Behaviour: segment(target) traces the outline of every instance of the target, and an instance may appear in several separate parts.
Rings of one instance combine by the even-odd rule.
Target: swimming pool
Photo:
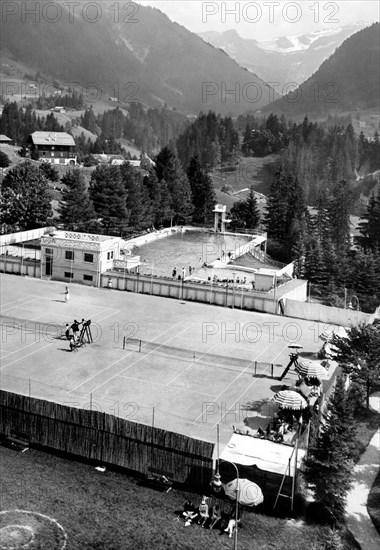
[[[142,263],[140,267],[140,273],[145,274],[151,274],[165,276],[172,276],[173,269],[175,268],[178,276],[182,274],[182,268],[185,268],[185,277],[190,274],[190,266],[193,275],[205,265],[219,258],[222,260],[250,241],[251,237],[243,235],[238,235],[192,231],[186,231],[183,233],[176,233],[164,238],[147,243],[133,249],[133,255],[139,255]]]

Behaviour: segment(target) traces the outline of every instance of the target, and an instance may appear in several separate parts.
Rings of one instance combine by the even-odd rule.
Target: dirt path
[[[380,427],[371,440],[365,452],[354,469],[354,480],[352,488],[347,497],[347,526],[363,550],[378,550],[380,547],[380,537],[372,522],[367,510],[367,502],[369,493],[377,475],[380,465]],[[380,412],[380,391],[370,396],[370,406],[376,411]]]

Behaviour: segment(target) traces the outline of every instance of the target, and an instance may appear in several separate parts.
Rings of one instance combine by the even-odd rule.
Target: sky
[[[137,0],[137,3],[158,8],[172,20],[184,26],[193,32],[198,33],[209,31],[216,31],[223,32],[230,29],[235,29],[243,37],[263,41],[279,36],[289,36],[302,34],[321,29],[331,29],[351,24],[361,20],[370,23],[379,21],[380,3],[376,0],[315,1],[301,0],[293,2],[288,0],[230,1],[169,0],[168,0]]]

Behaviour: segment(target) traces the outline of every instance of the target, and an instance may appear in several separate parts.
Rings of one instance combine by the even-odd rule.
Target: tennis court
[[[266,425],[273,409],[272,396],[279,386],[297,379],[293,370],[281,383],[277,379],[289,361],[289,345],[296,343],[302,345],[305,351],[314,351],[320,347],[318,336],[327,328],[323,324],[263,314],[111,290],[70,285],[70,303],[64,301],[65,283],[24,278],[1,274],[1,324],[2,336],[0,382],[1,389],[13,391],[78,407],[98,409],[104,412],[214,442],[216,438],[216,424],[220,425],[220,443],[229,441],[233,425],[242,425],[245,418],[254,417],[258,424]],[[93,342],[85,345],[76,352],[71,352],[64,334],[65,324],[75,320],[90,319]]]

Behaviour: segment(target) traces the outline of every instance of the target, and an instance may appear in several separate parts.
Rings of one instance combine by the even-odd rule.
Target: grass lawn
[[[377,430],[380,424],[380,413],[372,410],[363,409],[360,414],[356,416],[355,420],[357,428],[357,436],[359,444],[357,449],[358,453],[356,458],[355,456],[355,461],[358,461],[360,457],[363,453]]]
[[[144,550],[153,548],[157,550],[178,549],[182,550],[203,549],[214,550],[233,548],[233,541],[217,529],[211,531],[196,525],[185,527],[183,522],[174,520],[190,495],[196,505],[201,497],[175,489],[166,494],[143,485],[142,480],[117,471],[98,472],[94,466],[32,449],[22,454],[0,446],[0,500],[2,513],[0,517],[0,539],[5,536],[5,512],[17,509],[39,513],[32,524],[36,537],[28,549],[44,548],[54,550],[61,547],[60,534],[53,533],[51,523],[43,529],[41,515],[55,519],[63,528],[67,536],[67,550]],[[243,528],[238,532],[239,550],[251,550],[255,548],[275,550],[323,550],[329,532],[326,527],[300,520],[269,517],[254,510],[245,512],[243,519]],[[351,542],[345,541],[345,550],[356,548]],[[17,520],[10,516],[12,524]],[[20,517],[17,523],[22,524]]]

